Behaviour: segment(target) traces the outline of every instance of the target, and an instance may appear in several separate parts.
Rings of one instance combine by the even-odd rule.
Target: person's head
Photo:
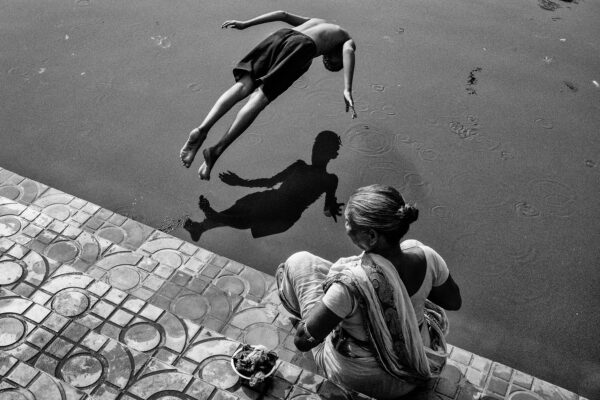
[[[411,223],[418,219],[418,209],[412,205],[406,203],[400,193],[394,187],[376,184],[360,188],[351,195],[345,208],[346,230],[348,235],[356,245],[364,250],[370,250],[368,244],[377,235],[384,237],[389,245],[397,245],[402,237],[406,234]]]
[[[322,59],[323,59],[323,63],[326,69],[330,71],[335,72],[340,71],[343,67],[343,60],[342,47],[336,50],[329,53],[323,54]]]
[[[336,158],[341,145],[341,138],[335,133],[328,130],[322,131],[316,136],[312,151],[312,164],[325,164],[331,160]]]

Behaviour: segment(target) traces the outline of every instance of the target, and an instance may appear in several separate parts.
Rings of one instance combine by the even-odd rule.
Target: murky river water
[[[600,5],[591,2],[513,1],[430,1],[278,2],[266,2],[131,1],[1,0],[0,5],[0,166],[162,229],[215,252],[270,273],[284,259],[297,250],[308,250],[330,259],[357,253],[344,234],[343,223],[322,214],[325,192],[332,192],[343,203],[356,187],[377,182],[393,185],[420,208],[420,218],[408,235],[432,246],[445,258],[463,293],[464,309],[451,315],[451,343],[593,398],[599,395],[600,349],[594,337],[600,322],[599,273],[600,99],[599,23]],[[316,59],[310,71],[264,111],[254,124],[219,160],[208,183],[197,180],[198,161],[189,170],[181,168],[178,153],[190,129],[198,125],[218,95],[233,82],[231,67],[250,47],[278,26],[265,24],[245,31],[220,30],[221,21],[234,18],[244,19],[268,11],[273,7],[333,20],[350,30],[358,45],[354,92],[359,119],[353,120],[343,110],[341,74],[327,73]],[[341,147],[314,143],[318,133],[328,129],[341,137]],[[215,126],[206,144],[213,144],[232,121],[229,114]],[[192,235],[181,225],[187,215],[194,221]],[[314,167],[314,158],[326,158],[327,171]],[[198,206],[199,195],[211,217],[207,219]],[[261,177],[275,189],[256,186]],[[332,175],[339,183],[331,188]]]

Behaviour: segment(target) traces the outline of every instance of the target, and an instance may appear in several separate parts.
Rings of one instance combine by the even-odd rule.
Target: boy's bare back
[[[330,53],[341,46],[350,39],[349,33],[338,25],[330,23],[322,19],[316,18],[312,18],[306,22],[293,28],[294,29],[310,37],[315,43],[317,47],[317,56]]]

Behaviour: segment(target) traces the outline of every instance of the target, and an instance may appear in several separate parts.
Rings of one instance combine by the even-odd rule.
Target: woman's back
[[[424,317],[424,308],[425,302],[433,286],[438,286],[444,283],[449,274],[448,269],[443,259],[432,249],[416,240],[407,240],[401,243],[401,247],[406,256],[404,261],[406,264],[397,269],[410,297],[417,319],[418,325],[422,324]],[[366,340],[368,336],[364,328],[365,324],[361,312],[348,289],[341,284],[334,284],[324,296],[323,301],[328,308],[344,319],[341,324],[342,328],[353,337],[359,340]],[[341,259],[331,267],[328,277],[341,272],[348,259]]]

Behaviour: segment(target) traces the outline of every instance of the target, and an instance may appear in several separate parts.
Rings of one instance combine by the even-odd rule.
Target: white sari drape
[[[333,282],[339,282],[345,285],[359,302],[367,327],[367,331],[381,365],[388,373],[402,380],[413,381],[425,380],[438,374],[445,363],[447,355],[444,335],[447,330],[447,321],[444,310],[428,301],[425,308],[426,314],[425,321],[430,325],[431,343],[432,348],[424,346],[417,320],[409,295],[395,267],[386,259],[374,253],[364,253],[346,264],[339,274],[329,277],[324,284],[325,292]]]

